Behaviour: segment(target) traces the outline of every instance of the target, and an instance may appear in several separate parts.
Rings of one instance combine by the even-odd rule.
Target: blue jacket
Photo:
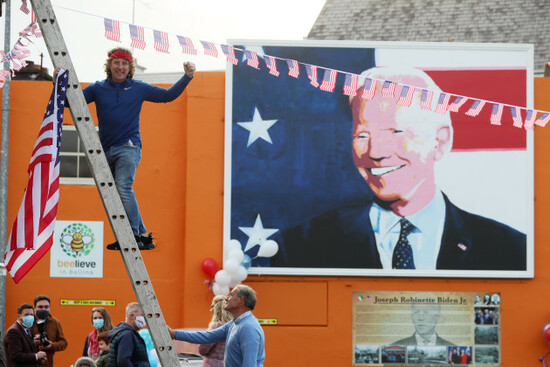
[[[110,342],[108,361],[107,365],[110,367],[149,367],[150,365],[148,357],[148,353],[145,342],[143,339],[132,326],[124,322],[120,322],[114,329],[110,331],[108,335]]]
[[[131,140],[134,145],[141,145],[139,126],[140,112],[144,101],[157,102],[171,102],[181,95],[191,79],[185,75],[167,90],[138,80],[128,79],[121,83],[116,83],[110,78],[92,84],[85,88],[83,92],[87,103],[95,102],[99,127],[99,136],[104,150],[107,151],[110,147],[122,145]]]

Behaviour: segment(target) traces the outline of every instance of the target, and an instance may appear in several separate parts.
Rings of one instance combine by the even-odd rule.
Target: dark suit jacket
[[[416,333],[409,337],[399,340],[391,344],[396,345],[417,345],[417,341],[415,335]],[[440,337],[436,334],[436,345],[440,346],[447,346],[454,345],[454,344]]]
[[[360,268],[368,268],[377,269],[382,268],[373,230],[369,218],[369,212],[373,201],[360,205],[338,209],[323,215],[297,227],[285,231],[276,238],[280,246],[280,250],[271,260],[271,267]],[[464,211],[452,204],[444,194],[446,206],[446,214],[441,246],[436,265],[436,269],[465,270],[526,270],[526,238],[525,234],[493,220]]]
[[[33,342],[26,333],[24,327],[16,322],[7,330],[4,340],[4,344],[6,356],[7,367],[34,367],[39,366],[35,355],[37,352]]]

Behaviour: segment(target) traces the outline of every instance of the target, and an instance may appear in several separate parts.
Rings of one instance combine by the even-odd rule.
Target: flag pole
[[[0,342],[3,342],[3,334],[5,327],[6,291],[6,268],[3,262],[7,241],[7,208],[8,186],[9,130],[10,87],[10,78],[6,78],[2,93],[2,119],[0,149]],[[4,49],[6,56],[10,51],[11,13],[11,1],[5,1],[5,20]],[[9,61],[4,63],[4,69],[9,71],[10,67]]]

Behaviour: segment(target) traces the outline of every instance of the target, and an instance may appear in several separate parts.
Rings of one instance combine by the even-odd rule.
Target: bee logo
[[[93,240],[93,237],[89,235],[85,235],[83,236],[80,232],[76,232],[71,236],[72,235],[67,235],[63,236],[62,240],[66,245],[70,245],[70,246],[74,252],[79,253],[83,249],[85,245],[89,245]]]
[[[86,256],[92,251],[95,245],[96,238],[91,228],[82,223],[74,223],[64,228],[59,238],[59,243],[62,250],[66,255],[75,258]]]

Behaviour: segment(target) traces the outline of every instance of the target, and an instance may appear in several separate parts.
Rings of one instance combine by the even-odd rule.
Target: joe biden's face
[[[449,129],[439,127],[432,121],[426,121],[424,117],[427,111],[420,111],[419,107],[408,107],[397,105],[397,98],[385,98],[378,93],[372,100],[364,100],[356,97],[352,104],[353,116],[353,132],[352,141],[354,162],[359,172],[379,200],[383,202],[392,203],[402,207],[408,206],[410,210],[400,215],[408,215],[420,210],[430,202],[435,192],[435,175],[434,168],[435,162],[441,158],[449,142]],[[419,93],[412,103],[418,103]]]

